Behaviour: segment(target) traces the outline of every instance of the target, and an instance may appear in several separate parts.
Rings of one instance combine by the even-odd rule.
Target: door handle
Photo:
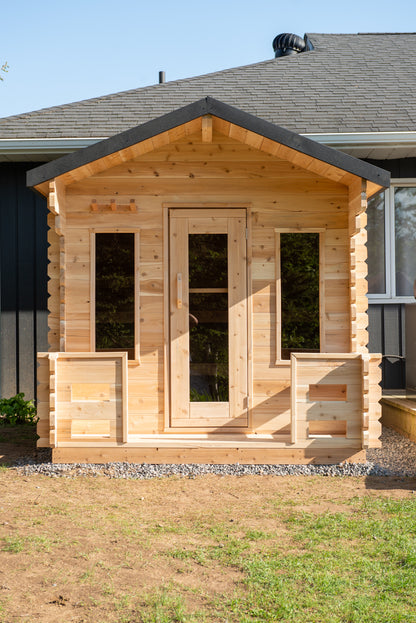
[[[183,295],[182,280],[182,275],[181,273],[177,273],[177,309],[182,309],[182,299]]]

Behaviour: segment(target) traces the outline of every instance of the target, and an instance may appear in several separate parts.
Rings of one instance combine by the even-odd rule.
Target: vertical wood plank
[[[202,142],[205,143],[212,143],[213,126],[212,119],[211,115],[204,115],[202,118]]]
[[[349,190],[349,233],[351,242],[350,251],[350,275],[349,279],[350,289],[350,352],[368,353],[368,332],[364,322],[368,307],[367,292],[367,284],[365,280],[367,274],[366,253],[362,252],[366,250],[367,235],[366,226],[367,184],[365,180],[359,179],[350,185]],[[357,257],[357,250],[360,250],[360,258]],[[355,321],[352,320],[354,313],[356,317]],[[353,311],[352,305],[356,306]],[[356,327],[365,327],[359,329]]]
[[[122,414],[122,437],[123,443],[127,443],[128,439],[129,424],[128,419],[128,360],[127,353],[124,353],[121,359],[121,388],[122,408],[121,406]]]
[[[247,368],[247,279],[246,220],[242,218],[228,218],[228,294],[229,318],[229,386],[230,418],[238,417],[247,414],[247,395],[248,391]]]
[[[280,232],[275,231],[275,278],[276,300],[276,321],[275,356],[276,364],[281,360],[281,329],[282,331],[281,322],[281,260],[280,237]]]
[[[297,361],[295,355],[291,354],[291,412],[291,443],[294,444],[297,442],[297,419],[296,406],[297,402],[296,400],[297,378]]]
[[[140,230],[134,234],[134,329],[135,351],[135,360],[140,363]]]
[[[60,263],[59,254],[59,237],[54,230],[54,220],[55,218],[53,214],[49,214],[47,219],[49,227],[48,236],[48,241],[49,245],[48,254],[49,261],[48,268],[48,292],[49,296],[48,301],[48,312],[49,310],[48,323],[49,331],[48,336],[49,352],[58,352],[60,347],[59,340],[59,298],[60,294],[59,287],[59,267]]]
[[[170,223],[170,316],[172,341],[171,346],[171,376],[172,380],[171,393],[171,424],[175,426],[175,419],[190,418],[189,399],[190,392],[189,363],[190,354],[189,345],[189,283],[188,260],[188,219],[172,217]],[[177,309],[177,274],[182,273],[183,283],[183,300],[181,309]]]
[[[171,395],[170,378],[170,316],[169,293],[169,209],[163,206],[163,298],[163,305],[164,315],[163,326],[164,330],[163,347],[163,358],[164,368],[163,372],[164,394],[164,427],[166,431],[169,427],[171,418],[171,404],[170,399]]]
[[[96,252],[96,247],[95,232],[90,229],[89,240],[89,252],[90,274],[90,325],[90,351],[95,352],[96,345],[95,322],[95,305],[96,279],[95,274]]]
[[[247,380],[248,384],[247,388],[248,398],[248,427],[251,431],[253,428],[253,415],[252,411],[253,405],[253,307],[252,284],[252,221],[251,208],[247,208],[246,224],[247,238],[246,242],[247,258],[247,317],[247,364],[248,368],[247,373]]]
[[[65,286],[66,274],[66,249],[65,238],[62,234],[59,239],[60,251],[60,275],[59,279],[60,297],[60,351],[65,353],[66,347],[66,290]]]

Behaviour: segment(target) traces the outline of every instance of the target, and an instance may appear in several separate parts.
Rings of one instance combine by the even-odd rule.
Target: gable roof
[[[123,150],[206,115],[221,119],[278,144],[282,145],[294,151],[356,176],[364,178],[379,187],[389,186],[390,174],[382,169],[315,142],[276,125],[209,97],[198,101],[114,136],[77,152],[70,154],[31,170],[27,174],[27,186],[38,186],[52,179]]]
[[[314,45],[314,50],[298,54],[190,78],[155,85],[0,119],[0,139],[15,138],[104,137],[111,136],[165,114],[207,96],[211,96],[272,123],[280,125],[296,133],[328,133],[414,131],[416,126],[416,33],[380,34],[307,34]]]

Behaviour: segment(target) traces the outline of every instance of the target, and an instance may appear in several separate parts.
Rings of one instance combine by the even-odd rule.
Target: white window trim
[[[386,288],[385,294],[367,294],[369,304],[398,304],[415,303],[415,298],[412,296],[397,296],[394,294],[396,290],[395,257],[395,225],[394,202],[394,191],[395,187],[416,187],[416,178],[392,178],[390,187],[385,192],[385,266]]]

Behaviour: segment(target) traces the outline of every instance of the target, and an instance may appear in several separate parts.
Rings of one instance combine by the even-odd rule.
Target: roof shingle
[[[0,138],[51,138],[104,137],[114,135],[205,97],[210,96],[296,133],[312,133],[416,131],[416,33],[379,34],[307,34],[315,47],[312,51],[194,77],[131,90],[0,119]]]

